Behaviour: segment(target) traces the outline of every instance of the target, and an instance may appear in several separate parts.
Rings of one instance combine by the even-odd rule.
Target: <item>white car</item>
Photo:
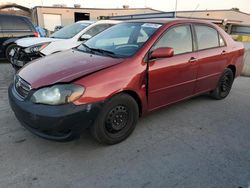
[[[10,51],[11,61],[12,64],[15,69],[18,69],[22,67],[27,63],[35,59],[55,53],[73,48],[78,46],[85,41],[106,29],[120,22],[121,21],[109,20],[102,20],[97,22],[89,21],[80,21],[70,25],[64,27],[51,35],[47,38],[37,38],[33,37],[20,39],[15,42],[16,45],[17,46]]]

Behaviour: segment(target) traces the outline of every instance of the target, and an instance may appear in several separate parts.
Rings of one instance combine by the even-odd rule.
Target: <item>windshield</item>
[[[104,31],[97,35],[78,47],[78,50],[89,52],[101,53],[104,55],[111,54],[112,56],[123,57],[129,57],[134,55],[143,45],[153,34],[156,30],[162,26],[161,24],[145,23],[121,23],[110,28]]]
[[[75,23],[73,24],[72,24],[68,26],[64,27],[58,31],[54,33],[50,36],[51,38],[68,39],[73,37],[88,26],[91,24],[87,23]]]

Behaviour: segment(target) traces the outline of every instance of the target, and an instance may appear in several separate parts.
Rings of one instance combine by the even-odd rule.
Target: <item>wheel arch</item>
[[[143,115],[142,114],[142,102],[139,96],[135,91],[129,90],[124,90],[116,94],[122,94],[123,93],[128,95],[132,97],[136,102],[138,106],[139,112],[139,116]]]
[[[231,66],[230,64],[227,68],[231,69],[233,73],[235,79],[236,73],[236,66],[231,64]]]
[[[9,45],[10,45],[15,43],[17,39],[18,40],[20,38],[11,38],[9,39],[5,41],[4,41],[2,45],[3,45],[4,53],[6,49]]]

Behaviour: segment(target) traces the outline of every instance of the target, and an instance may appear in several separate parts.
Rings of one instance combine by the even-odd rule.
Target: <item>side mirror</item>
[[[84,34],[80,37],[80,41],[82,41],[89,40],[92,36],[88,34]]]
[[[161,47],[163,48],[158,48],[153,51],[150,56],[150,59],[164,58],[168,58],[173,56],[174,54],[174,49],[169,47]]]

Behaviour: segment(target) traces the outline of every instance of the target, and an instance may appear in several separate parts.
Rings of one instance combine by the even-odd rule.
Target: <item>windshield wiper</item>
[[[85,44],[84,43],[80,44],[85,47],[87,50],[91,52],[92,50],[92,48],[91,48]]]
[[[94,51],[104,54],[106,54],[112,57],[117,57],[117,56],[114,52],[102,49],[91,48],[92,51]]]
[[[94,53],[95,52],[96,52],[107,55],[108,56],[118,58],[116,57],[121,57],[119,56],[113,52],[111,51],[106,50],[97,48],[91,48],[85,44],[83,43],[82,45],[90,52]]]

